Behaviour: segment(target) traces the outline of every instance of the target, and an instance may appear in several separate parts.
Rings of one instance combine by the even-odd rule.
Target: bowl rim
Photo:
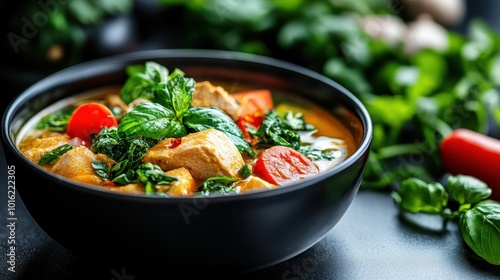
[[[87,192],[97,195],[109,196],[115,199],[134,200],[168,203],[168,202],[181,203],[191,202],[195,199],[207,199],[211,202],[218,202],[257,199],[282,195],[306,188],[319,182],[326,178],[341,172],[359,160],[365,153],[369,153],[373,131],[372,122],[368,111],[359,99],[344,87],[335,81],[321,74],[302,66],[275,58],[261,55],[232,51],[205,49],[157,49],[151,50],[135,51],[107,57],[94,59],[73,65],[51,74],[26,88],[11,101],[4,113],[2,119],[2,137],[7,146],[2,149],[9,149],[26,163],[34,167],[38,172],[63,182],[78,191]],[[98,188],[71,180],[51,173],[36,165],[21,154],[10,135],[10,125],[16,109],[30,100],[32,95],[61,85],[64,80],[74,81],[86,77],[96,77],[100,74],[116,71],[116,64],[125,64],[132,61],[140,60],[174,59],[180,58],[225,60],[269,66],[303,75],[334,88],[347,98],[355,110],[349,110],[358,117],[363,127],[363,133],[359,145],[352,155],[342,162],[332,168],[303,180],[291,183],[284,187],[252,192],[245,192],[232,195],[197,196],[164,197],[160,196],[150,196],[143,194],[132,194],[115,192],[102,188]]]

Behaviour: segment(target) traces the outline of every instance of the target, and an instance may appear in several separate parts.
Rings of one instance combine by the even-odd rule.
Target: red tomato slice
[[[233,97],[241,103],[242,109],[241,116],[254,115],[259,112],[263,113],[274,108],[271,92],[266,89],[262,89],[258,90],[253,90],[235,93],[232,94]]]
[[[443,166],[446,171],[454,175],[460,174],[472,176],[486,183],[492,190],[492,194],[491,198],[500,201],[500,175],[499,171],[500,163],[500,140],[496,139],[474,131],[466,129],[457,129],[443,139],[440,145],[440,153]]]
[[[303,179],[311,175],[314,175],[319,173],[317,166],[310,160],[294,149],[282,146],[274,146],[264,151],[258,159],[253,167],[253,173],[257,176],[266,181],[273,184],[280,185],[289,182]]]
[[[77,137],[83,140],[85,146],[90,146],[92,136],[97,134],[105,127],[112,127],[118,125],[117,121],[110,109],[103,104],[91,102],[92,103],[86,103],[78,106],[72,114],[69,120],[66,133],[72,138]]]

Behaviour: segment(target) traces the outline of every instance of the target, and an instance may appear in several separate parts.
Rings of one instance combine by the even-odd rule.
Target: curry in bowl
[[[17,139],[17,146],[24,156],[49,172],[86,184],[118,192],[165,196],[232,194],[276,188],[308,178],[335,166],[350,156],[358,147],[349,129],[339,120],[322,108],[297,95],[272,91],[265,88],[238,88],[213,81],[197,81],[185,75],[180,68],[171,70],[162,65],[151,61],[141,65],[132,65],[127,68],[128,78],[123,86],[105,88],[60,101],[43,110],[28,121]]]

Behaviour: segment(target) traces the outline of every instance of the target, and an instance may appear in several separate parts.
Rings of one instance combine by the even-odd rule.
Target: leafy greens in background
[[[97,26],[105,21],[106,17],[128,13],[132,10],[133,4],[133,0],[73,0],[69,1],[23,1],[19,8],[11,18],[10,23],[10,27],[15,31],[24,29],[25,22],[21,19],[25,18],[29,20],[42,17],[41,14],[47,18],[46,23],[33,25],[36,31],[32,37],[29,37],[29,42],[18,43],[19,38],[13,40],[19,48],[19,52],[30,67],[37,66],[54,70],[80,62],[85,58],[83,51],[89,39],[89,34],[86,34],[87,29],[93,26]]]
[[[166,8],[183,9],[185,22],[180,25],[189,29],[195,26],[200,31],[191,37],[186,31],[185,47],[199,46],[248,52],[276,57],[305,66],[334,79],[358,96],[365,105],[373,118],[374,134],[370,159],[362,186],[366,188],[389,189],[406,177],[414,175],[429,181],[442,173],[438,152],[438,142],[452,130],[460,127],[486,133],[491,129],[490,117],[496,120],[495,127],[500,123],[499,94],[496,89],[500,82],[500,36],[480,20],[471,22],[466,36],[447,29],[447,48],[443,50],[425,48],[412,54],[407,54],[401,44],[392,45],[368,36],[360,22],[361,17],[372,15],[385,15],[398,16],[398,8],[383,0],[343,1],[307,1],[303,0],[285,1],[276,0],[270,1],[257,0],[242,4],[238,1],[212,0],[188,1],[160,0]],[[395,161],[400,164],[387,168]],[[409,156],[420,160],[408,160]]]

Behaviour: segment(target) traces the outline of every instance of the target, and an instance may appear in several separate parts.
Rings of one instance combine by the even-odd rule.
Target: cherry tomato
[[[259,112],[264,114],[268,110],[270,110],[274,108],[271,92],[266,89],[262,89],[258,90],[253,90],[235,93],[231,95],[237,100],[238,100],[242,107],[241,117],[250,115],[250,116],[254,115]]]
[[[496,139],[474,131],[466,129],[457,129],[447,136],[440,144],[440,153],[444,169],[448,172],[455,175],[460,174],[472,176],[486,183],[492,190],[492,194],[491,198],[500,201],[500,140]]]
[[[303,179],[311,175],[317,174],[319,171],[316,165],[310,160],[294,149],[282,146],[274,146],[265,150],[260,156],[253,167],[253,173],[257,176],[266,181],[273,184],[280,185],[289,182]]]
[[[66,132],[71,138],[77,137],[83,140],[85,146],[90,146],[92,136],[97,134],[105,127],[113,127],[118,125],[117,121],[110,109],[103,104],[91,102],[92,103],[86,103],[78,106],[72,114],[69,120]]]

